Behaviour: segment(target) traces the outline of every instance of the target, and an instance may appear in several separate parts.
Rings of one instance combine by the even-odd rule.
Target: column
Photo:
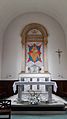
[[[51,103],[52,101],[52,85],[48,85],[48,102]]]
[[[46,73],[47,72],[48,74],[48,51],[47,46],[48,40],[46,39],[44,39],[44,52],[43,50],[44,54],[43,53],[44,57],[44,72]]]
[[[22,44],[22,61],[21,68],[21,72],[25,72],[25,37],[23,37],[21,42]]]
[[[22,100],[22,85],[18,85],[18,101],[21,102]]]

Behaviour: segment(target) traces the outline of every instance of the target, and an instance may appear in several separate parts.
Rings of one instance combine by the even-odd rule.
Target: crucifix
[[[60,65],[60,59],[62,51],[59,49],[55,52],[58,54],[59,62]]]

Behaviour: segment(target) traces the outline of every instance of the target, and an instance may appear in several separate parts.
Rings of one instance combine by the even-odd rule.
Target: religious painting
[[[30,43],[32,42],[29,42],[26,47],[26,57],[27,61],[26,59],[26,65],[29,66],[33,65],[34,64],[38,66],[42,66],[43,64],[43,44],[42,43],[34,42]]]
[[[40,48],[41,50],[41,43],[38,47],[34,42],[34,44],[30,46],[31,45],[28,45],[29,49],[28,55],[29,53],[28,63],[30,61],[34,62],[34,63],[38,61],[42,62],[41,57],[41,53]]]

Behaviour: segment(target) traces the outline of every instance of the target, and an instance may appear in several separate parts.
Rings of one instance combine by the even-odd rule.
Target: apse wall
[[[31,23],[37,23],[41,24],[47,29],[48,35],[48,67],[49,71],[51,74],[53,78],[60,78],[58,77],[59,73],[61,75],[60,77],[64,76],[62,77],[66,78],[67,77],[66,70],[67,70],[67,66],[66,59],[67,59],[66,52],[66,44],[65,39],[64,32],[62,28],[59,23],[49,16],[45,14],[39,13],[27,13],[15,18],[8,26],[5,32],[3,42],[3,50],[2,67],[2,78],[17,78],[18,76],[18,72],[19,74],[22,69],[22,66],[25,64],[22,62],[23,56],[22,52],[21,39],[21,35],[20,37],[21,32],[25,26],[26,25],[30,24]],[[60,59],[61,61],[59,65],[59,61],[58,56],[56,52],[59,49],[63,51],[61,55],[61,59]]]
[[[0,80],[1,78],[1,71],[2,59],[2,40],[3,34],[4,33],[0,32]]]
[[[1,61],[2,51],[2,47],[1,49],[2,45],[1,40],[0,41],[0,79],[1,77]]]

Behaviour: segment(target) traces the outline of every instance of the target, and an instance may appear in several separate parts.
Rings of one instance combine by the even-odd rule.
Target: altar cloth
[[[13,90],[15,94],[17,85],[40,85],[38,84],[43,85],[53,85],[53,91],[56,92],[57,90],[57,86],[56,82],[52,81],[39,82],[33,82],[29,81],[31,82],[19,81],[15,81],[17,82],[14,82],[13,86]]]

